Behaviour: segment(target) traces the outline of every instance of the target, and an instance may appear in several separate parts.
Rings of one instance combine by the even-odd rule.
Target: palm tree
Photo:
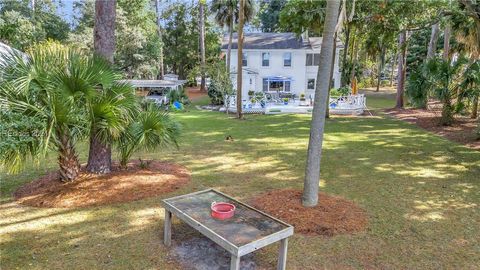
[[[317,76],[314,105],[312,116],[307,160],[303,194],[302,200],[302,204],[307,207],[315,206],[318,202],[318,194],[320,175],[320,168],[322,153],[322,147],[324,131],[328,91],[329,86],[330,70],[334,45],[334,41],[335,27],[337,23],[340,1],[332,0],[327,1],[325,24],[323,32],[323,39],[320,52],[320,61]]]
[[[115,29],[116,7],[116,0],[107,1],[103,0],[96,0],[95,5],[94,45],[95,52],[106,59],[113,64],[113,58],[115,50]],[[89,155],[87,165],[87,170],[94,173],[108,173],[111,169],[111,145],[100,141],[97,135],[99,127],[93,125],[91,129]]]
[[[219,26],[223,28],[226,27],[228,28],[229,40],[226,59],[227,73],[230,73],[231,53],[232,44],[233,40],[233,32],[235,23],[238,23],[239,15],[239,0],[213,0],[210,8],[211,12],[215,14],[215,20]],[[252,20],[254,16],[254,4],[253,0],[246,0],[243,8],[244,12],[244,21],[248,22]]]
[[[134,152],[139,149],[150,150],[154,150],[159,147],[165,147],[173,145],[178,147],[178,139],[180,132],[180,125],[170,117],[168,113],[160,111],[157,107],[150,105],[144,110],[137,112],[135,116],[136,121],[131,123],[125,131],[123,132],[118,141],[118,147],[120,155],[120,163],[122,167],[126,167],[128,161],[133,153]]]
[[[201,84],[200,89],[201,93],[206,91],[206,87],[205,72],[206,72],[205,59],[205,0],[200,0],[199,3],[199,27],[200,43],[201,63],[200,67],[201,71]]]
[[[243,41],[244,13],[243,11],[245,3],[245,0],[240,0],[239,17],[237,45],[237,89],[236,93],[237,117],[238,119],[242,119],[242,81],[243,71],[242,67],[243,51]]]
[[[447,126],[452,124],[454,120],[453,115],[453,106],[452,101],[458,93],[463,72],[461,72],[464,68],[467,61],[465,58],[460,58],[452,64],[452,60],[437,59],[433,59],[427,62],[425,69],[426,74],[425,77],[428,81],[424,85],[424,87],[439,99],[443,103],[440,124]]]
[[[50,147],[58,153],[59,174],[62,181],[72,181],[79,175],[80,164],[76,152],[75,145],[78,140],[86,135],[88,129],[87,112],[79,104],[88,97],[95,95],[95,89],[91,87],[93,81],[102,81],[103,76],[100,65],[95,61],[81,56],[78,52],[57,43],[46,43],[35,46],[24,56],[14,52],[5,56],[2,65],[4,72],[0,87],[0,104],[6,104],[8,112],[37,122],[38,129],[29,141],[27,147],[10,148],[8,153],[3,155],[2,163],[8,166],[11,171],[18,170],[28,157],[38,159],[45,156]]]

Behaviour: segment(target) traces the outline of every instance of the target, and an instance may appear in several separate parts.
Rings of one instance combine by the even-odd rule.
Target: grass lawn
[[[366,268],[389,269],[477,269],[480,264],[480,153],[426,132],[408,123],[382,116],[368,117],[333,117],[327,121],[322,168],[321,190],[352,200],[367,211],[369,218],[368,230],[363,233],[330,237],[309,237],[295,234],[290,242],[286,269],[345,269]],[[11,193],[19,186],[56,167],[54,155],[19,175],[12,176],[1,173],[0,232],[0,269],[178,269],[161,243],[163,230],[163,209],[159,197],[128,203],[80,209],[45,209],[20,206],[11,201]],[[189,111],[175,115],[185,125],[180,150],[165,150],[152,153],[141,153],[136,157],[168,160],[187,166],[192,171],[192,183],[169,196],[212,187],[247,201],[253,196],[267,190],[285,188],[302,188],[310,117],[306,115],[250,115],[242,122],[220,113],[199,111],[193,108]],[[263,267],[272,268],[276,266],[277,246],[273,245],[257,252],[256,259]],[[373,108],[394,106],[390,95],[372,97],[367,103]],[[175,221],[172,239],[179,238],[181,234],[190,234],[191,230]],[[86,161],[86,146],[80,146],[82,160]],[[233,136],[234,142],[224,141],[227,135]]]

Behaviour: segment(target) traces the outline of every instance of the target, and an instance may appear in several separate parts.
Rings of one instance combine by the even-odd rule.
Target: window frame
[[[288,68],[292,67],[292,53],[290,52],[284,52],[283,55],[283,67],[288,67]],[[289,65],[286,65],[286,61],[289,61]],[[289,58],[287,59],[286,60],[286,55],[289,55]]]
[[[283,91],[286,92],[291,92],[291,81],[284,81],[283,84]],[[288,84],[288,88],[287,90],[287,86]]]
[[[270,52],[262,52],[261,57],[261,66],[265,68],[266,67],[270,67]],[[268,55],[268,59],[265,60],[264,57],[264,55]],[[268,62],[268,65],[264,65],[265,61],[268,61],[267,64]]]
[[[269,82],[268,78],[262,78],[262,91],[264,92],[268,92],[269,90]]]
[[[242,66],[244,67],[248,67],[248,54],[246,52],[242,52]]]
[[[314,78],[308,78],[307,81],[307,90],[315,90],[316,84],[316,79]],[[311,79],[312,81],[313,79],[313,88],[311,88],[309,87]]]

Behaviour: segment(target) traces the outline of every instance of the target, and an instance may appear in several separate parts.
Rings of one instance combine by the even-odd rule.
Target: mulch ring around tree
[[[464,116],[456,116],[453,124],[449,126],[440,126],[441,111],[438,108],[429,110],[423,109],[390,109],[384,110],[385,113],[396,118],[416,125],[424,129],[446,138],[447,139],[464,145],[473,149],[480,150],[480,140],[477,140],[475,130],[477,127],[477,120]]]
[[[361,208],[354,203],[339,197],[328,195],[324,193],[319,193],[319,198],[318,205],[314,207],[303,207],[301,202],[302,196],[302,191],[291,189],[285,189],[281,190],[276,190],[265,193],[253,198],[251,202],[253,206],[269,214],[294,226],[295,232],[310,235],[332,236],[342,234],[351,234],[364,231],[368,223],[366,211]]]
[[[17,189],[14,194],[15,200],[21,204],[30,206],[51,208],[49,207],[69,208],[104,205],[109,204],[133,201],[156,196],[171,192],[187,184],[190,180],[190,173],[185,167],[175,164],[156,161],[131,161],[125,169],[121,169],[119,165],[114,165],[111,173],[106,175],[99,175],[87,173],[83,167],[79,178],[72,182],[66,183],[60,181],[57,172],[53,172],[46,175]]]

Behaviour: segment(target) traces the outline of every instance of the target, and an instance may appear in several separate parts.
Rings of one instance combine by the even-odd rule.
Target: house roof
[[[309,37],[305,43],[301,36],[299,37],[294,33],[244,33],[244,40],[243,49],[260,49],[313,49],[315,50],[320,49],[322,41],[322,37]],[[228,49],[228,44],[229,36],[225,34],[222,41],[222,49],[224,50]],[[234,32],[232,42],[232,49],[238,49],[237,42],[237,33]],[[343,44],[337,40],[337,48],[343,48]]]
[[[244,36],[243,49],[300,49],[304,47],[304,45],[301,38],[297,37],[294,33],[245,33]],[[232,49],[238,49],[237,43],[238,37],[237,33],[233,33]],[[222,49],[227,49],[228,45],[229,35],[224,35],[222,42]]]

